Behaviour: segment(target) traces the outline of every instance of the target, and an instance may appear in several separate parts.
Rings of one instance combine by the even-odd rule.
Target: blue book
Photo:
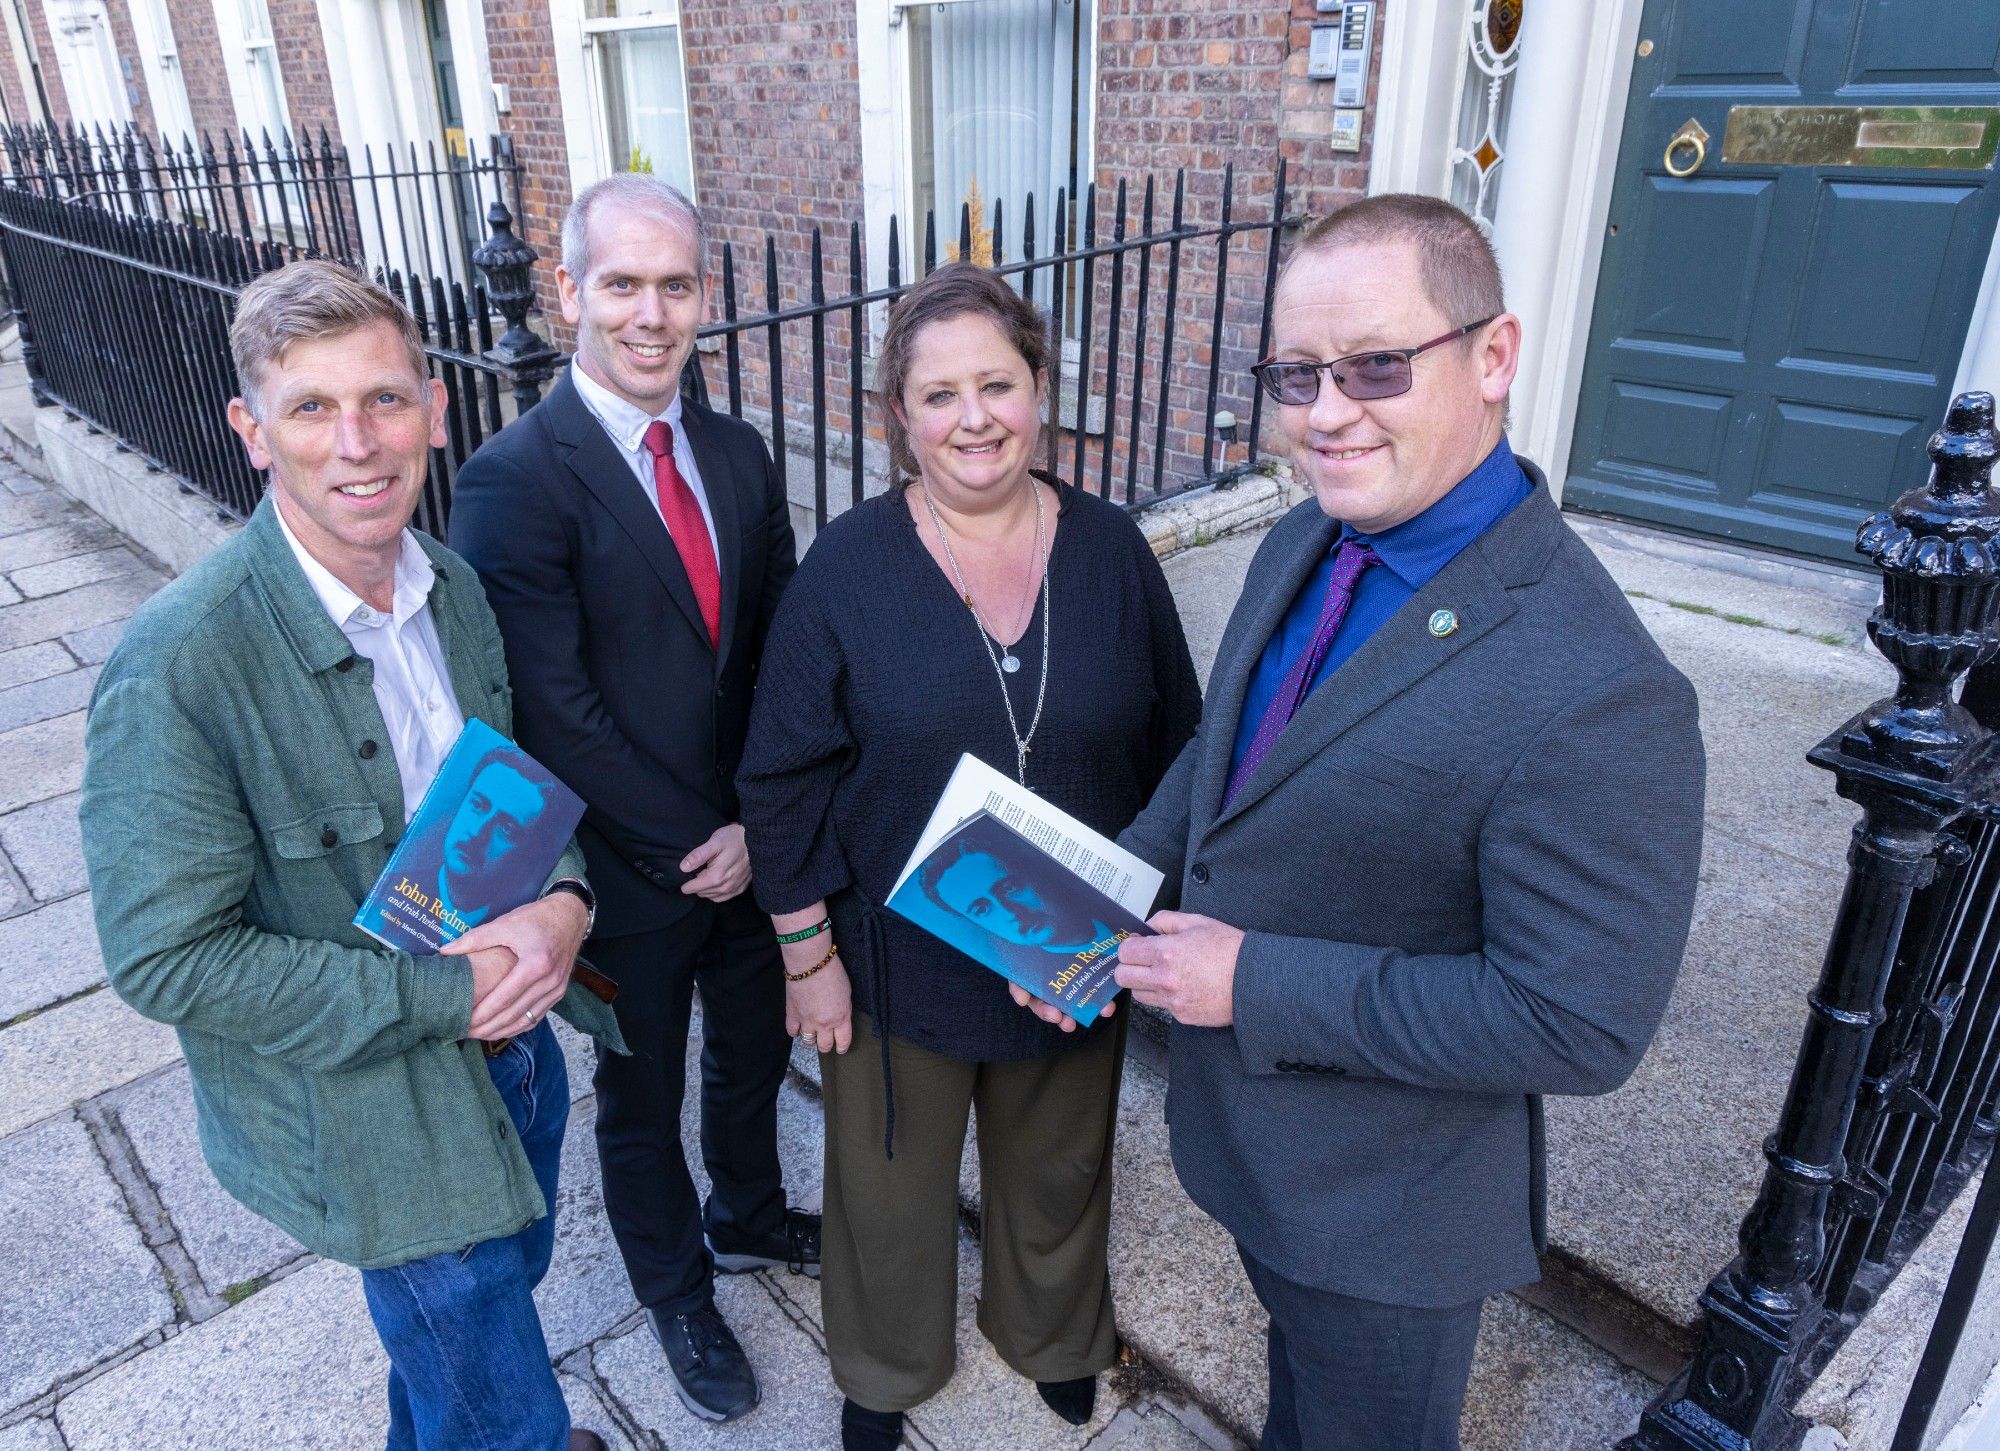
[[[477,718],[467,723],[409,821],[402,840],[352,922],[393,949],[430,956],[472,928],[535,899],[567,846],[584,809],[582,801],[525,751]]]
[[[1087,1026],[1120,991],[1113,977],[1121,943],[1132,935],[1154,935],[1143,920],[988,810],[981,810],[954,828],[908,871],[886,904],[892,911]]]

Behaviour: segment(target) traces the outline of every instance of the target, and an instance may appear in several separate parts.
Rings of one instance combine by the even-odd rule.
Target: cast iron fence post
[[[1850,1178],[1842,1154],[1914,893],[1933,876],[1949,825],[1990,798],[2000,774],[2000,744],[1951,693],[1957,679],[2000,652],[2000,501],[1989,485],[1999,447],[1992,394],[1967,393],[1954,400],[1942,430],[1931,438],[1932,479],[1862,525],[1856,544],[1883,571],[1883,601],[1869,621],[1869,636],[1898,672],[1897,693],[1858,715],[1809,753],[1813,763],[1835,773],[1839,793],[1864,808],[1849,851],[1849,874],[1777,1131],[1763,1146],[1769,1168],[1739,1232],[1740,1252],[1700,1297],[1704,1323],[1693,1361],[1647,1410],[1624,1451],[1788,1451],[1806,1430],[1789,1408],[1812,1369],[1808,1352],[1826,1309],[1812,1281],[1825,1258],[1828,1206],[1835,1192],[1866,1192]]]
[[[491,235],[475,252],[472,260],[486,278],[486,296],[500,310],[510,327],[484,355],[506,373],[519,413],[525,413],[540,400],[542,386],[555,374],[562,357],[545,339],[527,327],[526,319],[534,298],[532,267],[539,256],[533,247],[512,233],[512,216],[503,202],[496,199],[486,212]]]

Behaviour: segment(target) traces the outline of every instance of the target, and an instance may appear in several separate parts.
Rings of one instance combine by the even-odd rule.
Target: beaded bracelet
[[[830,916],[814,925],[794,932],[778,934],[776,940],[779,945],[791,945],[811,938],[829,930],[831,926]]]
[[[787,982],[801,982],[813,976],[833,961],[838,952],[837,945],[830,944],[824,956],[810,968],[797,974],[785,970],[783,975]]]

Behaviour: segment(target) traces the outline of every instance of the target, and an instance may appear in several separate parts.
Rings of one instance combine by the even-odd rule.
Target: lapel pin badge
[[[1459,627],[1459,620],[1455,613],[1448,609],[1439,609],[1430,616],[1428,623],[1429,633],[1434,637],[1442,639],[1454,633]]]

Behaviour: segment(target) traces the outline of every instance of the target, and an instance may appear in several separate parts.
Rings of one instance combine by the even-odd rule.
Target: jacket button
[[[1206,864],[1198,861],[1194,863],[1190,871],[1190,877],[1198,885],[1206,885],[1210,879],[1210,873]]]
[[[337,845],[339,840],[339,832],[329,824],[324,827],[320,840],[323,847],[331,848]]]
[[[354,667],[355,657],[351,655],[336,662],[334,669],[341,673],[346,673]]]
[[[365,761],[371,759],[377,754],[378,748],[377,742],[371,739],[366,739],[361,742],[358,748],[358,756]]]

